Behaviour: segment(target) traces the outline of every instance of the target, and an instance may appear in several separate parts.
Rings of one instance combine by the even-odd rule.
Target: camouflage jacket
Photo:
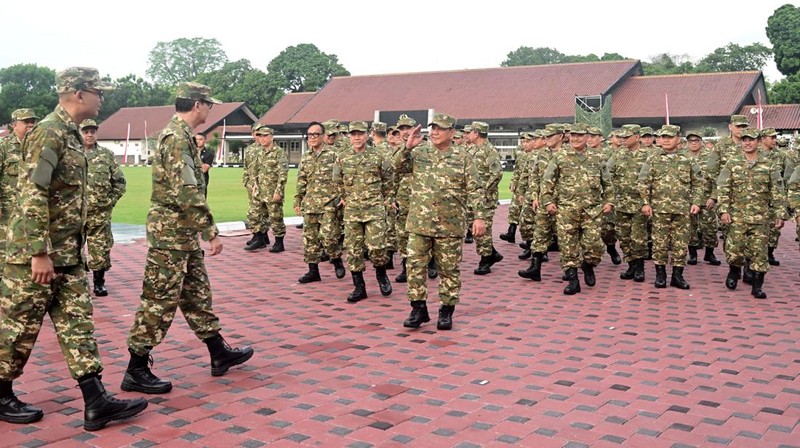
[[[336,163],[333,169],[333,176],[337,189],[337,195],[345,200],[344,213],[344,221],[364,222],[385,219],[386,213],[386,203],[393,201],[391,187],[392,172],[389,159],[376,148],[368,146],[363,152],[357,152],[352,148],[344,150],[338,155]]]
[[[787,187],[787,197],[788,207],[796,212],[800,209],[800,165],[796,165],[787,182],[786,189]]]
[[[333,168],[336,161],[337,154],[333,146],[323,145],[320,151],[309,150],[302,156],[297,176],[296,193],[294,199],[294,207],[301,207],[302,213],[321,214],[327,209],[335,208],[338,201],[337,191],[333,179]]]
[[[641,213],[642,203],[639,187],[639,174],[648,157],[648,153],[641,149],[633,150],[627,149],[615,151],[615,155],[610,158],[607,163],[607,167],[611,180],[614,185],[616,198],[615,210],[622,213],[635,214]]]
[[[512,192],[514,196],[527,196],[530,177],[529,166],[532,160],[536,158],[537,152],[534,150],[528,152],[523,151],[518,153],[518,155],[515,161],[514,172],[514,176],[512,176]]]
[[[391,177],[389,181],[389,187],[393,197],[396,192],[396,188],[394,172],[391,162],[393,158],[395,148],[391,147],[388,142],[384,140],[377,145],[374,146],[387,162],[389,173]]]
[[[717,180],[721,170],[729,159],[735,155],[741,152],[741,145],[734,142],[731,136],[719,139],[715,144],[707,160],[707,164],[705,172],[707,177],[705,187],[705,194],[706,198],[717,199]]]
[[[85,150],[88,164],[88,177],[87,181],[88,193],[88,213],[110,213],[117,202],[126,192],[126,180],[111,150],[95,145],[94,149]]]
[[[494,210],[497,206],[499,192],[498,187],[503,175],[500,161],[499,152],[487,139],[483,144],[477,146],[474,157],[474,161],[482,184],[482,188],[485,196],[485,208]]]
[[[785,194],[786,189],[783,174],[787,167],[792,162],[789,162],[787,153],[782,148],[777,148],[767,151],[762,148],[759,148],[759,152],[763,152],[767,157],[769,161],[773,164],[773,169],[776,169],[781,175],[781,181],[779,185],[780,190]]]
[[[699,205],[704,204],[703,196],[704,181],[699,167],[693,158],[681,151],[666,152],[660,148],[654,155],[650,156],[642,166],[639,176],[639,189],[642,205],[650,205],[654,214],[690,214],[691,205]]]
[[[14,207],[8,222],[7,264],[30,264],[32,256],[48,253],[55,267],[82,265],[85,260],[81,249],[85,240],[84,226],[87,214],[87,161],[83,150],[82,139],[77,126],[62,106],[58,105],[55,110],[38,123],[25,138],[22,144],[22,158],[18,183],[18,206]]]
[[[744,152],[731,158],[722,169],[717,181],[718,201],[718,210],[720,214],[729,213],[732,222],[752,224],[767,224],[777,218],[785,219],[785,197],[781,187],[782,181],[780,173],[773,162],[760,150],[756,159],[751,163],[745,157]]]
[[[392,165],[393,179],[392,183],[393,187],[395,201],[402,206],[408,207],[408,201],[411,195],[411,173],[399,173],[394,169],[394,165]],[[391,157],[393,160],[401,153],[405,150],[405,145],[401,144],[396,147]]]
[[[614,189],[609,177],[602,155],[598,152],[577,151],[569,147],[554,154],[548,165],[541,182],[540,202],[543,207],[553,202],[559,207],[559,212],[584,211],[591,216],[599,216],[602,212],[603,205],[607,203],[614,205]]]
[[[21,143],[14,132],[0,140],[0,227],[4,227],[7,222],[17,195],[17,187],[21,158]]]
[[[540,200],[541,186],[541,181],[549,163],[556,152],[552,151],[550,148],[544,147],[539,150],[531,159],[528,163],[528,179],[527,198],[529,202]]]
[[[245,159],[245,170],[251,196],[263,202],[271,202],[274,195],[278,194],[283,198],[288,175],[288,160],[284,149],[274,143],[269,149],[257,144],[250,150],[249,159]]]
[[[147,238],[149,247],[163,249],[183,251],[199,250],[198,232],[205,242],[215,238],[219,233],[204,195],[205,186],[202,174],[202,166],[191,127],[176,114],[160,134],[152,165],[152,184],[151,205],[147,218]]]
[[[253,186],[254,182],[255,174],[254,170],[257,165],[257,159],[260,147],[262,146],[257,143],[252,143],[243,149],[243,158],[242,156],[243,167],[242,182],[247,191],[249,196],[252,197]]]
[[[485,198],[472,157],[460,146],[451,146],[446,150],[439,150],[426,142],[411,150],[406,148],[394,156],[393,165],[396,173],[411,173],[411,196],[409,213],[406,228],[408,232],[430,237],[440,237],[463,238],[467,207],[475,213],[475,219],[484,219],[486,215]]]

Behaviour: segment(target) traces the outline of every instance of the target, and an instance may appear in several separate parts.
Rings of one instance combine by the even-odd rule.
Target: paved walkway
[[[545,266],[543,283],[534,283],[515,276],[528,263],[517,260],[518,248],[498,239],[497,248],[507,257],[485,278],[471,274],[478,261],[472,245],[465,246],[463,303],[456,308],[454,330],[437,332],[433,323],[412,331],[401,326],[409,310],[404,285],[394,283],[394,295],[381,298],[371,269],[366,276],[369,298],[353,306],[344,300],[352,286],[349,278],[336,281],[331,264],[322,264],[323,282],[300,286],[295,280],[305,271],[300,250],[300,231],[290,225],[284,254],[243,252],[245,236],[226,236],[224,254],[207,259],[215,294],[215,307],[231,345],[253,345],[257,354],[245,365],[219,378],[211,377],[206,347],[193,337],[182,317],[177,319],[165,342],[154,351],[155,372],[176,385],[168,395],[150,397],[150,407],[139,417],[93,433],[82,431],[82,396],[67,371],[49,324],[44,328],[27,369],[14,388],[46,411],[44,421],[26,426],[0,423],[0,446],[118,446],[299,447],[611,447],[800,447],[800,345],[799,254],[792,224],[786,229],[777,254],[784,264],[767,274],[767,300],[754,300],[745,286],[731,293],[722,284],[727,265],[686,267],[690,291],[653,288],[653,266],[648,264],[646,284],[619,281],[620,268],[605,260],[598,270],[598,285],[575,296],[563,296],[556,253]],[[96,300],[97,335],[106,366],[103,378],[110,391],[128,396],[118,388],[128,359],[124,341],[138,303],[146,246],[140,241],[114,247],[114,268],[108,275],[109,297]],[[506,206],[499,208],[495,236],[505,230]]]

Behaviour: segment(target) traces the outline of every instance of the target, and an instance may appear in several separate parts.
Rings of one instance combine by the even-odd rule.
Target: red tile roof
[[[492,120],[527,119],[531,117],[574,117],[574,95],[597,95],[607,93],[626,77],[642,71],[638,60],[621,61],[495,68],[451,71],[361,76],[335,77],[310,99],[288,122],[298,124],[334,117],[343,121],[362,120],[373,121],[375,110],[419,110],[432,108],[455,116],[461,121],[475,119]]]
[[[800,129],[800,104],[778,104],[776,105],[762,105],[762,111],[763,127],[772,127],[781,130],[796,130]],[[757,105],[747,105],[742,107],[738,113],[747,116],[752,126],[757,126]]]
[[[295,114],[304,106],[306,105],[317,92],[299,92],[297,93],[291,93],[287,94],[282,98],[257,121],[268,126],[279,126],[290,121]]]
[[[670,117],[712,117],[727,116],[737,113],[743,104],[752,101],[750,93],[757,87],[763,91],[763,78],[760,71],[693,74],[657,76],[637,76],[626,79],[612,95],[612,115],[616,119],[657,118],[665,116],[665,92],[668,96]]]

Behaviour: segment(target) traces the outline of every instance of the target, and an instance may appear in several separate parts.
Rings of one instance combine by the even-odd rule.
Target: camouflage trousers
[[[604,245],[608,246],[616,244],[618,237],[616,227],[616,211],[608,214],[604,214],[602,217],[601,234],[601,238]]]
[[[510,205],[508,211],[508,224],[519,224],[520,215],[523,207],[523,205],[519,199],[518,195],[512,192],[512,197]]]
[[[640,212],[634,213],[616,212],[616,232],[623,254],[624,261],[627,263],[640,259],[644,259],[648,256],[647,237],[647,223],[648,219]]]
[[[149,248],[147,254],[140,305],[136,313],[127,342],[129,349],[139,355],[144,355],[163,341],[174,319],[177,310],[179,307],[190,328],[199,339],[203,340],[216,335],[220,330],[219,320],[212,310],[212,295],[202,250],[188,251]]]
[[[522,208],[519,219],[519,229],[521,237],[525,241],[532,241],[534,236],[535,228],[535,213],[532,207],[528,202]]]
[[[5,261],[6,257],[5,254],[6,246],[7,224],[8,216],[0,216],[0,279],[2,279],[2,273],[5,266]]]
[[[111,213],[94,212],[90,211],[87,218],[86,225],[86,241],[88,256],[88,268],[93,271],[108,270],[111,268],[111,252],[114,242],[111,226]]]
[[[366,268],[363,256],[362,250],[365,246],[368,249],[370,260],[375,267],[385,266],[388,261],[388,255],[386,245],[386,233],[387,227],[384,219],[377,219],[365,222],[355,221],[345,221],[344,225],[345,229],[345,245],[348,249],[347,254],[347,261],[348,269],[352,272],[363,272]]]
[[[718,246],[717,230],[718,226],[717,219],[717,214],[715,210],[707,210],[702,207],[700,213],[691,216],[691,221],[689,246],[702,247],[709,247],[713,248]]]
[[[474,220],[474,212],[470,209],[467,207],[465,215],[465,229],[466,231],[470,231],[472,227],[472,224]]]
[[[535,253],[547,253],[547,249],[553,240],[553,237],[556,233],[556,220],[555,216],[549,214],[544,206],[537,207],[534,217],[534,233],[531,245],[531,251]]]
[[[83,265],[56,268],[56,278],[48,285],[42,285],[31,282],[31,265],[6,264],[4,271],[0,301],[0,379],[8,381],[20,377],[28,360],[41,328],[45,314],[49,314],[55,330],[59,345],[67,363],[71,376],[76,379],[91,373],[99,373],[103,368],[94,334],[93,307],[89,292],[86,272]]]
[[[570,210],[562,208],[557,212],[557,231],[561,256],[561,265],[563,270],[580,267],[583,262],[595,266],[600,263],[604,249],[601,237],[602,215],[591,216],[583,210]]]
[[[496,208],[487,208],[485,219],[484,217],[486,231],[484,235],[480,237],[475,237],[476,251],[479,256],[490,256],[493,252],[493,233],[492,233],[494,213]]]
[[[770,224],[768,234],[768,247],[774,248],[778,248],[779,241],[781,234],[781,229],[777,228],[773,225]]]
[[[337,218],[338,209],[332,208],[326,208],[324,213],[304,213],[303,239],[304,255],[304,262],[308,264],[318,264],[320,260],[320,244],[332,259],[340,258],[343,253],[339,244],[339,236],[341,235],[340,224]]]
[[[398,196],[397,201],[399,209],[396,213],[395,228],[396,237],[395,248],[402,259],[403,258],[407,258],[407,247],[409,238],[409,234],[406,229],[406,225],[409,211],[409,198],[402,198]]]
[[[461,286],[460,273],[460,264],[462,257],[463,237],[432,237],[411,233],[409,237],[408,250],[408,257],[406,262],[408,286],[408,297],[410,301],[426,301],[428,296],[427,283],[427,266],[432,256],[435,261],[440,279],[438,293],[440,302],[444,305],[455,305],[459,302]]]
[[[740,267],[744,265],[746,259],[750,261],[750,269],[755,272],[767,272],[769,268],[767,253],[768,234],[770,225],[764,224],[753,224],[734,222],[727,226],[727,233],[724,246],[724,250],[727,262],[731,266]]]
[[[680,214],[654,213],[651,220],[652,224],[653,258],[655,265],[667,265],[669,261],[670,250],[672,254],[672,263],[673,267],[684,267],[687,256],[691,219],[689,214]]]
[[[261,232],[266,233],[271,228],[275,237],[285,236],[286,228],[284,221],[283,206],[283,202],[277,203],[271,201],[263,201],[259,199],[251,199],[247,215],[247,218],[250,229],[254,232]]]
[[[396,251],[397,232],[396,229],[397,213],[395,209],[391,207],[386,207],[386,237],[387,249],[391,251]]]

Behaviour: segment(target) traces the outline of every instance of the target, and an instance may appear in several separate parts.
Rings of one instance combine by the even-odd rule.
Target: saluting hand
[[[406,142],[406,147],[411,149],[419,145],[423,141],[423,137],[420,132],[423,125],[419,124],[413,129],[411,134]]]

